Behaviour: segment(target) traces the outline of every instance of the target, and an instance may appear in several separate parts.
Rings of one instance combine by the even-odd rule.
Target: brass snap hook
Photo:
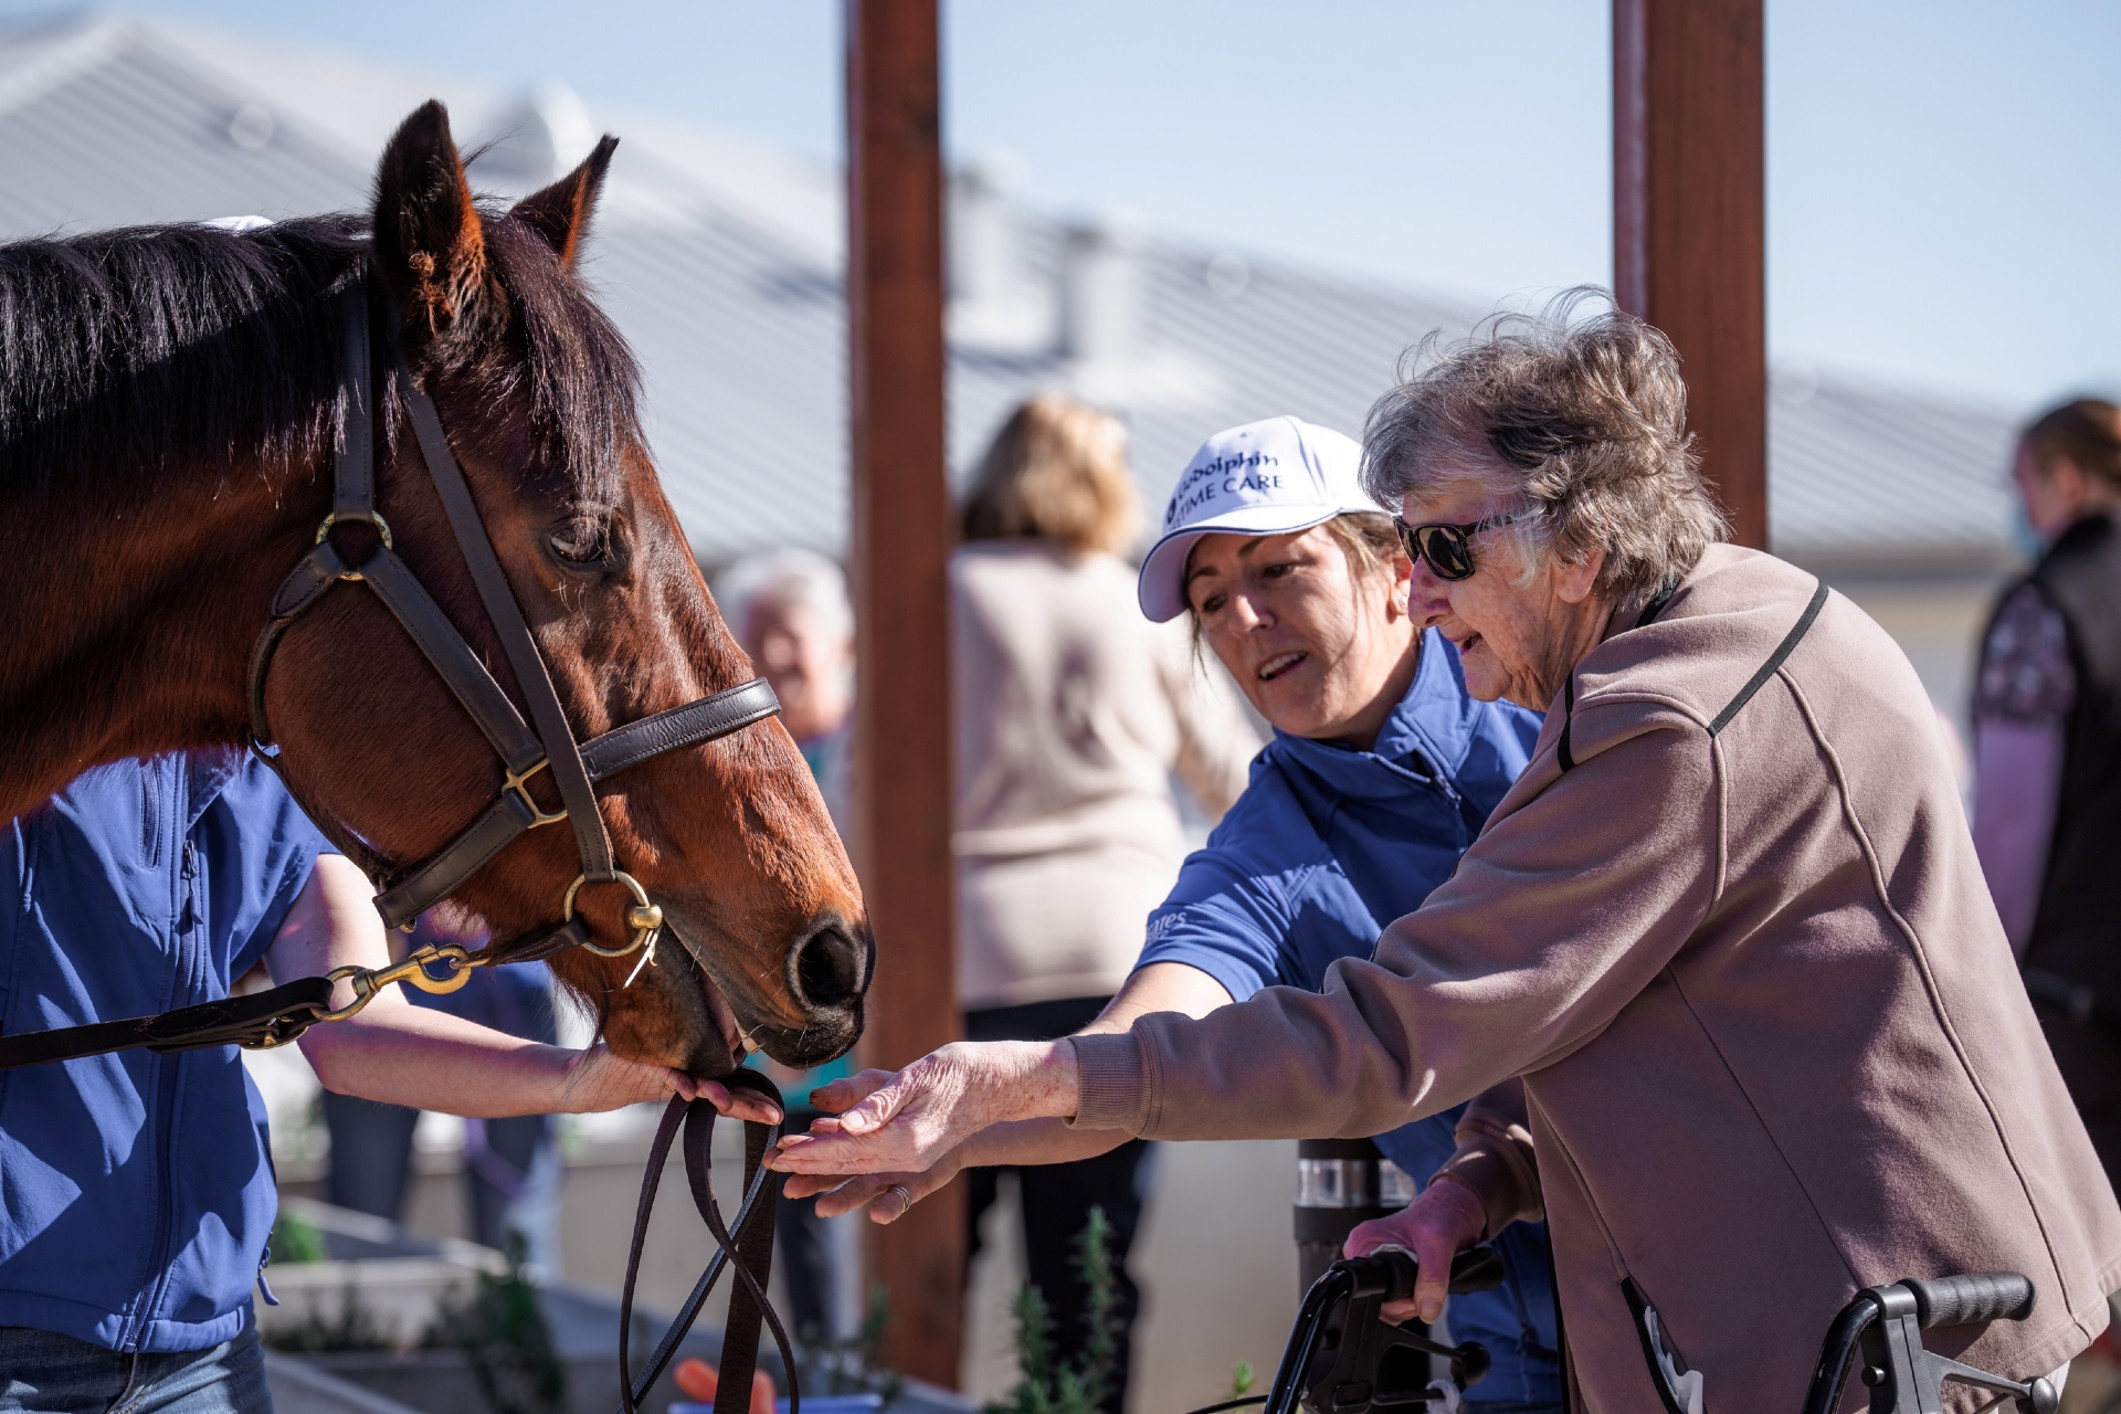
[[[620,948],[603,948],[590,941],[582,944],[589,951],[604,957],[622,957],[644,948],[648,949],[641,965],[652,963],[655,943],[664,922],[663,909],[653,902],[640,882],[623,871],[614,871],[613,881],[622,884],[634,895],[635,903],[628,909],[627,924],[634,932],[630,942]],[[564,922],[575,918],[575,900],[587,880],[585,875],[578,875],[566,892],[563,904]],[[638,966],[628,980],[629,984],[639,973]]]
[[[317,1021],[342,1021],[359,1013],[383,988],[396,983],[406,983],[431,994],[441,995],[455,992],[468,983],[472,969],[482,962],[459,944],[425,946],[408,954],[404,960],[390,967],[377,970],[345,965],[326,974],[329,981],[350,980],[355,998],[346,1006],[317,1014]],[[449,964],[450,974],[437,979],[425,969],[435,961]]]

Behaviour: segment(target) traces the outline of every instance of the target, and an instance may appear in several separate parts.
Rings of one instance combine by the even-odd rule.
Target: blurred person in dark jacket
[[[1976,771],[1974,837],[1989,885],[2052,1050],[2111,1181],[2121,1182],[2121,867],[2121,490],[2121,408],[2110,402],[2082,398],[2055,408],[2029,424],[2018,447],[2012,475],[2027,521],[2044,546],[2031,570],[2004,593],[1985,634],[1973,707]]]

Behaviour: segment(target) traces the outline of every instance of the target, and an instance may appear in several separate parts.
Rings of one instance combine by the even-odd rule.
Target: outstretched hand
[[[820,1174],[792,1174],[785,1182],[784,1195],[792,1199],[816,1195],[816,1211],[825,1218],[866,1211],[869,1221],[885,1226],[904,1216],[915,1204],[950,1184],[962,1170],[961,1150],[954,1150],[923,1172],[898,1172],[860,1175]]]
[[[891,1172],[859,1175],[805,1172],[791,1174],[785,1181],[783,1195],[794,1200],[815,1196],[817,1213],[826,1218],[866,1210],[870,1221],[885,1226],[903,1216],[915,1203],[948,1185],[962,1169],[962,1149],[952,1151],[924,1172]],[[894,1080],[896,1072],[867,1070],[812,1090],[810,1100],[816,1108],[836,1117]]]
[[[814,1092],[821,1109],[844,1105],[843,1112],[818,1119],[807,1134],[784,1137],[766,1164],[784,1173],[834,1176],[925,1173],[977,1131],[1002,1120],[1071,1116],[1077,1106],[1074,1049],[1065,1043],[951,1043],[896,1072],[867,1071]]]
[[[1479,1198],[1462,1183],[1448,1178],[1431,1182],[1414,1201],[1401,1211],[1356,1225],[1344,1243],[1344,1257],[1359,1257],[1385,1246],[1399,1246],[1412,1253],[1418,1265],[1417,1283],[1411,1299],[1384,1304],[1381,1317],[1395,1324],[1416,1316],[1432,1324],[1442,1315],[1453,1257],[1479,1243],[1485,1231],[1486,1216]]]

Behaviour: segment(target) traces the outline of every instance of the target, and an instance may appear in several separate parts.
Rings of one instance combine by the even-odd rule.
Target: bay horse
[[[430,399],[577,742],[744,682],[754,675],[713,604],[655,471],[637,419],[638,368],[579,276],[581,248],[616,140],[607,137],[575,171],[505,210],[474,199],[442,105],[430,102],[407,118],[381,154],[371,219],[323,215],[244,232],[176,224],[0,246],[0,723],[0,822],[22,815],[92,765],[182,749],[243,748],[251,739],[248,662],[284,576],[331,528],[333,464],[356,427],[340,374],[347,308],[368,280],[403,363],[376,363],[373,500],[401,557],[508,697],[525,702],[408,420],[409,399]],[[858,1037],[873,948],[858,884],[802,756],[776,718],[658,756],[596,787],[595,805],[620,866],[653,894],[676,941],[647,966],[576,947],[551,959],[557,977],[592,1006],[620,1054],[713,1076],[729,1070],[740,1038],[797,1067],[842,1054]],[[290,785],[329,831],[398,864],[432,855],[496,798],[502,770],[487,740],[376,595],[339,590],[284,627],[261,693]],[[530,830],[472,875],[453,897],[503,944],[553,927],[578,862],[566,830]],[[585,889],[578,908],[597,944],[617,953],[633,935],[622,889]],[[507,784],[555,813],[554,771]],[[378,533],[365,523],[339,528],[348,542]]]

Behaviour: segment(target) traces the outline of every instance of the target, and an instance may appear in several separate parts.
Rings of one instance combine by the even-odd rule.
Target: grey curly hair
[[[1607,554],[1594,590],[1622,608],[1641,602],[1691,569],[1708,545],[1726,538],[1727,523],[1700,475],[1686,423],[1686,393],[1676,352],[1662,332],[1616,309],[1587,318],[1573,319],[1580,304],[1609,295],[1585,286],[1565,293],[1540,314],[1503,314],[1485,321],[1470,338],[1446,348],[1434,333],[1402,358],[1398,385],[1374,404],[1365,425],[1362,482],[1369,494],[1390,507],[1452,484],[1472,482],[1502,501],[1533,507],[1541,513],[1514,523],[1528,558],[1545,551],[1573,563],[1602,548]]]

